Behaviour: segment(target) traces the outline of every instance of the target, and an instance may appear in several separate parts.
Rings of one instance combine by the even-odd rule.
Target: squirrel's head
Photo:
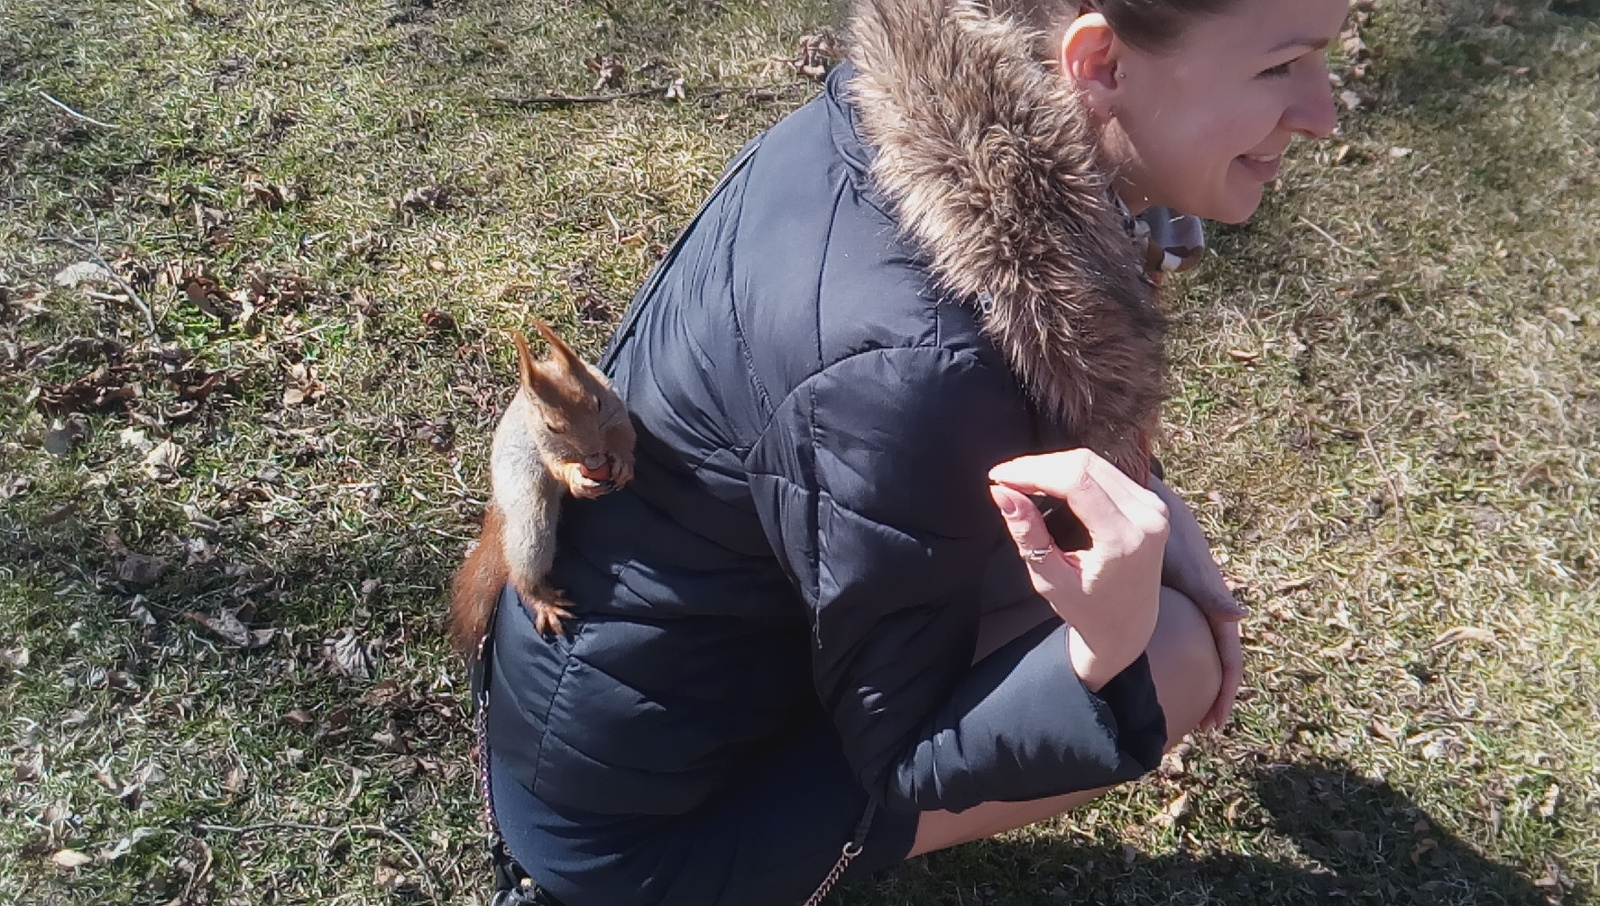
[[[535,361],[522,332],[512,332],[518,354],[519,383],[533,411],[528,418],[542,457],[551,471],[560,474],[576,470],[589,481],[606,482],[614,454],[631,452],[633,435],[623,403],[601,373],[590,366],[544,322],[535,318],[533,324],[550,346],[550,357]],[[617,450],[624,440],[629,450]]]

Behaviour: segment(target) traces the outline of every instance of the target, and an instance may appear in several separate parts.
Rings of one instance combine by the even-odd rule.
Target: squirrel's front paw
[[[634,474],[634,462],[631,454],[613,456],[612,463],[610,485],[613,490],[622,488],[631,480]]]
[[[604,494],[611,489],[609,480],[610,472],[609,466],[596,469],[585,468],[581,463],[566,463],[556,472],[556,476],[573,496],[579,498],[594,498]]]

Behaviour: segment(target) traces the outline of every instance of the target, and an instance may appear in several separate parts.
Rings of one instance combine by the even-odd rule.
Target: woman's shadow
[[[851,906],[914,902],[920,904],[1180,904],[1371,904],[1375,906],[1544,906],[1586,902],[1590,891],[1552,865],[1532,869],[1540,879],[1482,857],[1470,845],[1447,832],[1402,791],[1336,763],[1266,765],[1247,778],[1254,793],[1232,821],[1232,838],[1255,852],[1216,854],[1177,853],[1147,858],[1127,848],[1055,836],[987,841],[915,861],[872,884],[857,885],[836,900]]]

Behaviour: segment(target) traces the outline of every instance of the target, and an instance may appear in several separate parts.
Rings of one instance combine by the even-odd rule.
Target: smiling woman
[[[1137,42],[1121,39],[1117,20],[1130,18],[1132,3],[1112,1],[1102,13],[1081,15],[1067,27],[1059,47],[1059,66],[1079,85],[1088,108],[1100,124],[1102,145],[1117,164],[1121,197],[1135,212],[1150,204],[1166,205],[1204,218],[1233,223],[1247,219],[1260,202],[1262,186],[1276,178],[1282,154],[1295,137],[1326,138],[1337,126],[1323,53],[1348,13],[1344,0],[1233,0],[1221,10],[1195,16],[1183,32],[1152,46],[1148,37]],[[1138,30],[1141,35],[1163,33],[1152,26]]]
[[[1249,217],[1293,137],[1325,137],[1335,125],[1321,53],[1342,24],[1345,0],[1261,0],[1027,4],[992,9],[954,0],[861,0],[850,53],[820,96],[747,146],[633,303],[602,364],[636,420],[636,479],[620,492],[564,509],[551,581],[578,606],[569,635],[541,634],[507,591],[492,634],[486,727],[493,808],[512,852],[550,898],[569,904],[783,904],[815,899],[820,885],[1057,814],[1155,766],[1168,739],[1227,720],[1240,679],[1239,613],[1190,511],[1150,470],[1164,380],[1163,331],[1145,250],[1127,215],[1160,206],[1230,222]],[[1027,494],[1062,498],[1087,528],[1087,548],[1059,550]]]

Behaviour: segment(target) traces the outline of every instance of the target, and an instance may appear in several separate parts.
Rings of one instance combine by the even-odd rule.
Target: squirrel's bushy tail
[[[504,516],[497,507],[491,505],[485,512],[483,527],[478,543],[455,573],[451,583],[451,601],[447,622],[447,637],[452,648],[469,662],[476,660],[496,604],[509,577],[509,570],[504,551]]]

